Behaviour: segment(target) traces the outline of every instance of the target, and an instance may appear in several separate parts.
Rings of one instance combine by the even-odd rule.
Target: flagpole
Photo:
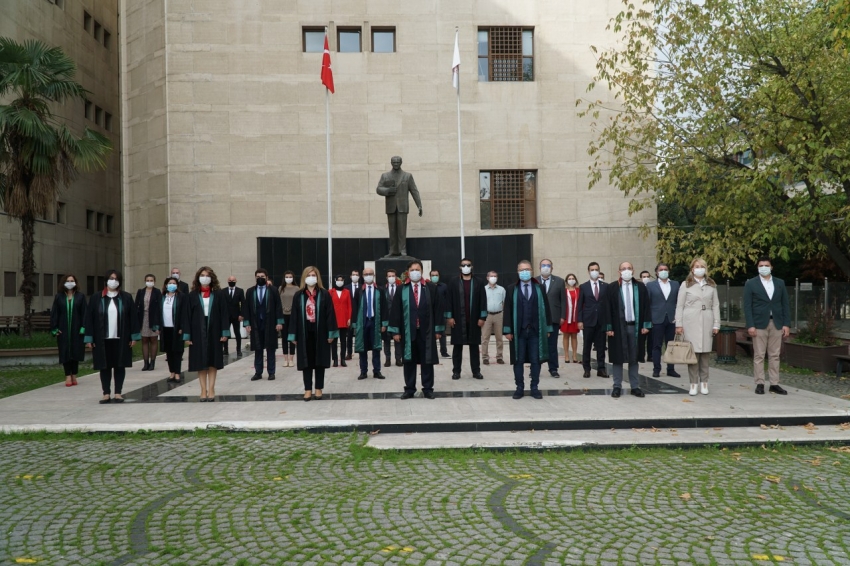
[[[456,90],[457,98],[457,118],[458,140],[458,158],[459,180],[459,200],[460,222],[461,258],[466,257],[465,248],[464,223],[463,198],[462,148],[461,127],[460,98],[460,82],[459,69],[458,67],[457,78],[457,86]],[[459,30],[457,26],[456,29],[455,47],[457,50]]]
[[[328,264],[327,281],[332,281],[333,276],[332,267],[332,210],[331,187],[331,170],[330,147],[330,134],[329,95],[329,91],[326,87],[326,150],[327,162],[326,166],[327,170],[327,216],[328,238]]]

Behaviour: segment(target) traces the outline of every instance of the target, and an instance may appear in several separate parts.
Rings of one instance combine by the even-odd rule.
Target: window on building
[[[56,205],[56,213],[55,222],[59,224],[66,224],[67,220],[66,215],[67,204],[60,201]]]
[[[318,27],[303,27],[302,32],[303,52],[322,53],[324,50],[324,42],[325,32],[324,28]]]
[[[112,117],[111,113],[107,112],[104,112],[104,128],[108,131],[112,131]]]
[[[94,106],[92,102],[88,100],[85,100],[85,107],[84,112],[85,118],[89,120],[93,120],[93,110]]]
[[[533,29],[520,27],[489,27],[478,29],[478,73],[480,82],[497,81],[534,81],[533,52]]]
[[[4,272],[4,297],[8,298],[17,296],[17,276],[16,272]]]
[[[97,124],[98,125],[102,127],[103,125],[103,113],[104,113],[103,109],[98,106],[95,106],[95,120],[94,120]]]
[[[111,39],[111,34],[105,28],[103,31],[103,35],[102,42],[103,46],[108,49],[110,47]]]
[[[94,30],[93,34],[95,38],[98,42],[102,42],[102,33],[103,29],[100,23],[95,20],[94,23]]]
[[[84,11],[83,22],[84,28],[88,33],[92,33],[93,20],[91,15],[86,11]]]
[[[97,213],[97,223],[96,228],[98,232],[105,232],[105,214],[103,213]]]
[[[114,216],[112,215],[107,215],[106,218],[106,233],[108,234],[112,234],[114,230]]]
[[[91,210],[86,210],[86,228],[89,230],[96,230],[96,213]]]
[[[86,279],[86,295],[90,295],[94,294],[95,290],[95,277],[93,276],[87,276]]]
[[[371,27],[372,43],[372,52],[377,53],[392,53],[396,51],[395,36],[395,27]]]
[[[43,276],[43,284],[42,286],[43,296],[53,296],[54,292],[53,287],[53,274],[48,274],[44,273]]]
[[[345,53],[354,53],[362,51],[361,38],[361,27],[341,27],[337,29],[337,40],[338,52]]]
[[[492,170],[479,172],[481,229],[502,229],[537,228],[536,216],[537,170]]]

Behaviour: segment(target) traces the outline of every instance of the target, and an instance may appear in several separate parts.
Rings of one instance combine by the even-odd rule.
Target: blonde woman
[[[676,334],[683,335],[685,340],[692,343],[698,362],[688,366],[690,382],[690,395],[695,396],[698,392],[708,395],[709,356],[713,349],[713,337],[718,333],[720,326],[720,313],[718,295],[715,282],[707,274],[706,262],[700,258],[696,258],[691,262],[689,276],[679,289],[675,319],[677,324]]]
[[[300,289],[293,298],[290,322],[288,329],[288,340],[296,345],[297,367],[302,372],[304,384],[304,400],[308,402],[312,399],[321,400],[324,383],[325,370],[331,366],[331,345],[339,335],[333,303],[330,295],[323,286],[319,270],[314,266],[307,266],[302,273]],[[315,393],[313,377],[315,373]]]

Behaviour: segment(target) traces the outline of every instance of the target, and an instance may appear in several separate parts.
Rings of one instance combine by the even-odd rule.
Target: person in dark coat
[[[255,373],[250,380],[254,381],[262,379],[263,367],[263,355],[266,354],[266,366],[268,373],[268,380],[275,380],[276,364],[276,352],[278,345],[278,334],[283,328],[284,320],[280,296],[278,289],[270,285],[267,270],[262,267],[255,271],[256,285],[248,288],[242,310],[242,323],[248,333],[252,349],[254,353],[254,365]]]
[[[605,361],[605,334],[602,322],[601,310],[604,304],[607,285],[603,280],[598,262],[589,262],[588,269],[589,280],[579,286],[579,293],[577,305],[577,316],[578,328],[583,334],[583,342],[582,363],[584,371],[583,378],[591,378],[591,348],[595,348],[597,360],[597,376],[605,378],[609,377],[606,370]]]
[[[374,280],[374,269],[366,266],[363,270],[364,283],[357,301],[354,305],[350,316],[352,332],[354,332],[354,351],[359,354],[359,361],[360,373],[357,379],[362,380],[367,378],[368,362],[368,354],[372,353],[372,362],[373,378],[380,379],[386,379],[381,372],[381,352],[382,346],[381,333],[386,333],[389,317],[388,290],[377,285]]]
[[[216,275],[212,268],[204,266],[197,271],[193,283],[192,290],[189,294],[182,324],[183,338],[189,347],[188,371],[197,371],[201,389],[200,402],[215,401],[215,382],[218,370],[224,367],[221,343],[229,339],[229,316],[226,300],[222,292]]]
[[[123,402],[122,390],[127,367],[132,367],[132,348],[141,338],[140,330],[141,324],[132,296],[121,289],[123,279],[121,273],[116,270],[109,270],[106,274],[106,286],[101,293],[94,294],[89,301],[86,317],[84,342],[92,349],[93,369],[100,371],[103,396],[99,403]],[[114,378],[114,397],[110,398],[110,388]]]
[[[243,319],[242,313],[245,297],[244,290],[237,286],[237,278],[232,275],[228,277],[228,288],[224,289],[224,294],[227,302],[229,315],[229,322],[233,329],[233,337],[236,342],[236,352],[237,358],[242,357],[241,342],[241,331]],[[224,355],[229,356],[229,342],[223,342],[223,351]]]
[[[530,363],[530,381],[531,395],[536,399],[542,399],[542,394],[539,390],[539,379],[542,361],[548,359],[549,335],[552,331],[551,311],[546,290],[533,276],[532,264],[527,260],[523,260],[517,265],[518,281],[507,288],[503,310],[503,335],[509,341],[510,353],[510,362],[513,366],[516,389],[512,399],[521,399],[524,395],[524,363]]]
[[[333,303],[329,293],[323,286],[320,273],[316,266],[308,266],[303,270],[300,288],[293,299],[288,340],[296,345],[296,356],[297,368],[302,371],[305,392],[303,400],[308,401],[312,399],[321,400],[324,387],[324,371],[331,366],[331,345],[339,336]],[[315,393],[313,389],[313,377],[315,373]]]
[[[181,280],[181,272],[179,268],[175,267],[171,269],[171,276],[178,280],[178,291],[185,295],[188,295],[190,291],[189,287],[187,283]]]
[[[463,349],[465,345],[469,347],[470,365],[473,379],[483,379],[480,369],[480,357],[481,329],[485,324],[487,316],[487,300],[484,280],[473,275],[473,262],[467,258],[462,258],[460,268],[461,274],[452,279],[448,287],[449,305],[446,316],[448,325],[451,329],[451,342],[453,346],[452,356],[453,362],[452,379],[459,380],[463,356]]]
[[[611,397],[616,398],[621,396],[623,375],[623,365],[628,364],[630,386],[632,396],[645,397],[639,386],[638,372],[639,368],[638,357],[638,346],[639,336],[648,334],[652,327],[649,297],[645,284],[633,277],[634,273],[632,263],[625,261],[619,265],[620,278],[608,285],[600,314],[608,337],[609,360],[613,365],[613,387]]]
[[[152,274],[146,274],[145,279],[145,286],[137,291],[135,302],[138,313],[138,317],[141,322],[142,350],[144,363],[142,371],[150,371],[154,370],[157,353],[159,336],[162,324],[161,317],[162,313],[160,308],[163,294],[156,287],[156,277]]]
[[[160,339],[162,346],[162,350],[165,354],[170,374],[168,382],[179,382],[181,378],[182,364],[185,347],[182,329],[188,297],[179,291],[179,281],[173,277],[167,277],[164,283],[162,299],[160,309],[163,324],[160,334]]]
[[[85,353],[84,335],[85,331],[84,325],[87,307],[87,303],[85,295],[77,289],[76,277],[72,274],[67,274],[64,279],[63,285],[64,289],[56,295],[50,313],[50,326],[51,332],[57,339],[57,344],[59,352],[59,362],[63,364],[66,380],[66,387],[77,385],[77,376],[79,368],[79,362],[84,361]]]
[[[421,383],[424,397],[434,400],[434,364],[439,363],[437,342],[445,329],[445,317],[446,307],[440,300],[436,284],[422,280],[422,263],[418,260],[412,260],[408,265],[408,280],[394,296],[393,304],[390,308],[390,320],[388,332],[392,334],[395,341],[403,345],[402,354],[405,385],[401,399],[409,399],[415,395],[417,366],[421,366]]]
[[[441,281],[440,272],[436,269],[432,269],[429,274],[429,281],[437,286],[438,296],[442,305],[449,305],[448,290],[447,284]],[[440,351],[440,358],[450,358],[447,347],[447,335],[444,331],[439,339]]]

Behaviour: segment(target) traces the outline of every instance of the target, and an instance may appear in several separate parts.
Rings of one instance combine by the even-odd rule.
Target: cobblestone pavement
[[[810,374],[796,373],[784,370],[784,365],[780,372],[780,385],[785,385],[840,398],[850,395],[850,377],[836,378],[834,373],[814,373]],[[735,364],[718,364],[712,356],[709,366],[753,377],[753,363],[751,358],[739,358]]]
[[[850,450],[844,448],[771,446],[737,451],[712,449],[494,453],[469,451],[408,453],[378,453],[364,447],[363,435],[239,435],[209,434],[0,439],[0,563],[175,565],[356,564],[360,565],[663,564],[850,564]]]

